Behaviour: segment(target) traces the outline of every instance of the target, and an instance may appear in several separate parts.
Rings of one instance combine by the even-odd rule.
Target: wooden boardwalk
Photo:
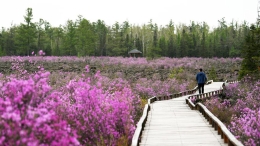
[[[213,146],[226,145],[221,137],[208,122],[198,110],[191,110],[189,106],[185,103],[185,99],[189,96],[182,96],[182,97],[171,99],[172,100],[156,101],[151,104],[151,108],[148,114],[148,117],[144,129],[142,133],[140,146],[201,146]],[[220,89],[223,83],[223,82],[215,82],[204,87],[204,93]]]

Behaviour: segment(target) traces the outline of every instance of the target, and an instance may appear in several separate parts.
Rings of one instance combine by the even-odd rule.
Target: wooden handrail
[[[224,143],[227,143],[228,145],[229,146],[243,146],[243,144],[235,138],[235,137],[226,127],[222,122],[207,109],[203,104],[199,103],[197,104],[196,105],[196,109],[200,111],[209,122],[215,130],[217,130],[219,135],[221,135],[221,138],[224,139]]]
[[[165,100],[167,100],[180,97],[186,95],[188,95],[196,93],[198,87],[196,86],[195,88],[191,90],[187,90],[182,92],[177,93],[164,96],[155,96],[151,98],[148,99],[148,104],[146,104],[144,109],[143,114],[138,123],[134,135],[132,139],[132,146],[139,146],[140,141],[141,139],[141,135],[146,123],[147,119],[148,113],[150,110],[150,104],[151,104],[156,101]],[[191,96],[189,96],[187,100],[186,98],[186,103],[192,108],[190,109],[195,109],[196,106],[193,104],[189,98],[189,97],[193,97]],[[205,96],[212,96],[218,93],[216,91],[212,91],[215,93],[209,94],[205,93]],[[213,82],[213,80],[209,80],[206,84],[206,85],[214,83]],[[204,95],[202,96],[198,96],[199,98],[203,98],[204,96]]]
[[[147,120],[148,113],[150,109],[150,108],[149,104],[146,104],[144,109],[143,114],[139,121],[137,125],[137,128],[135,130],[134,137],[133,135],[132,142],[132,146],[138,146],[140,141],[140,137],[142,133],[144,127]]]
[[[223,92],[223,89],[219,89],[221,90],[218,90],[202,94],[198,95],[199,94],[190,96],[186,99],[186,102],[192,110],[199,110],[209,122],[214,128],[214,129],[218,131],[218,133],[224,141],[226,143],[228,143],[228,146],[243,146],[243,144],[235,138],[235,137],[226,127],[223,123],[206,108],[202,103],[194,104],[191,100],[201,99],[204,98],[211,97],[217,94],[219,94]],[[240,81],[232,81],[230,82],[226,81],[223,84],[224,87],[226,82],[227,83],[231,84],[233,83],[237,83]]]
[[[226,80],[222,85],[222,89],[217,90],[201,94],[192,95],[187,98],[193,100],[194,100],[206,98],[211,97],[214,95],[217,95],[223,92],[223,87],[226,86],[227,82],[229,84],[237,83],[240,81],[228,81]],[[208,81],[206,84],[208,84],[208,82],[213,82],[213,80]],[[188,105],[187,99],[186,102]]]
[[[141,135],[146,123],[147,119],[148,113],[150,110],[150,104],[151,104],[156,101],[164,100],[168,100],[173,98],[177,98],[183,96],[183,95],[187,95],[196,93],[197,87],[197,85],[194,89],[181,92],[173,94],[172,94],[165,96],[155,96],[153,97],[148,99],[148,104],[146,104],[144,109],[143,114],[138,123],[133,138],[132,137],[132,142],[131,146],[139,146],[140,141],[141,139]]]
[[[224,139],[224,142],[229,144],[227,145],[229,146],[243,146],[243,144],[238,140],[235,137],[226,127],[223,123],[208,110],[203,104],[199,103],[195,105],[193,103],[190,99],[186,99],[186,102],[192,110],[199,110],[209,122],[215,130],[217,130],[219,135],[221,135],[221,138]]]
[[[141,138],[140,140],[141,135],[146,123],[147,119],[148,113],[150,110],[150,104],[156,101],[157,101],[157,97],[155,96],[153,97],[148,99],[148,104],[146,104],[144,109],[143,114],[139,121],[137,125],[137,127],[135,131],[134,135],[132,139],[132,144],[130,145],[134,146],[138,146],[140,142]]]

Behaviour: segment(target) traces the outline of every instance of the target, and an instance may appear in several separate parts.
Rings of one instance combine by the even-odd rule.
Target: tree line
[[[151,20],[148,24],[138,25],[132,25],[126,21],[121,24],[117,22],[111,26],[106,25],[104,21],[100,20],[96,22],[92,22],[80,16],[74,21],[69,19],[64,26],[52,27],[48,21],[41,19],[37,22],[33,22],[33,13],[32,8],[28,8],[24,16],[24,23],[12,26],[9,28],[2,28],[0,32],[0,56],[8,56],[17,55],[24,56],[31,55],[31,52],[37,52],[42,49],[48,56],[128,56],[128,52],[135,48],[141,51],[144,57],[159,57],[163,56],[168,57],[241,57],[246,38],[251,30],[249,25],[245,20],[242,24],[232,21],[229,25],[223,17],[219,22],[218,28],[210,28],[206,22],[196,23],[193,20],[189,25],[183,24],[176,25],[171,19],[166,26],[159,26]]]

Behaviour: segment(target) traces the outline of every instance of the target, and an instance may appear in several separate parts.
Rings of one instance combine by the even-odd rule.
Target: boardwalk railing
[[[151,104],[156,101],[164,100],[168,100],[173,98],[177,98],[183,96],[192,94],[196,93],[197,89],[197,85],[194,89],[181,92],[174,94],[173,94],[166,96],[155,96],[151,98],[148,99],[148,104],[146,104],[144,110],[143,109],[143,114],[138,123],[134,135],[132,139],[132,146],[139,146],[141,139],[142,132],[145,126],[147,120],[148,114],[148,113],[150,110],[150,104]],[[206,113],[210,113],[210,114],[207,115],[212,115],[215,117],[213,118],[216,122],[217,121],[218,129],[220,126],[220,132],[219,132],[224,139],[225,142],[229,143],[230,146],[240,146],[242,145],[229,131],[224,125],[224,124],[217,119],[217,118],[204,107],[205,108],[201,108],[202,109],[206,109],[207,112],[203,112]],[[210,93],[205,93],[201,95],[191,95],[187,100],[186,98],[186,103],[189,104],[190,108],[193,109],[199,109],[197,110],[201,109],[198,107],[200,105],[204,106],[201,104],[196,104],[195,106],[191,100],[191,97],[198,99],[212,96],[218,94],[222,93],[222,89],[219,90],[215,91],[213,91]],[[209,80],[206,84],[208,85],[209,84],[213,83],[213,80]],[[223,85],[229,83],[235,83],[236,81],[232,82],[234,81],[230,82],[226,81]],[[216,125],[215,123],[214,127]],[[207,116],[210,117],[212,116]]]
[[[158,96],[156,97],[155,95],[156,100],[155,98],[155,101],[165,100],[169,100],[170,99],[179,97],[188,95],[196,93],[198,87],[197,85],[194,89],[190,90],[188,90],[174,94],[173,94],[166,96]],[[214,83],[213,82],[213,80],[208,80],[210,81],[207,81],[206,85]]]
[[[212,97],[212,96],[221,94],[222,92],[223,94],[223,87],[227,86],[230,84],[238,83],[240,81],[230,81],[226,80],[222,85],[222,88],[221,88],[218,90],[213,91],[201,94],[193,95],[189,96],[187,100],[186,98],[186,103],[189,104],[189,105],[192,110],[195,109],[196,109],[194,103],[192,102],[195,102],[195,101],[200,99]],[[208,82],[214,83],[213,82],[213,80],[211,80],[206,83],[209,84]],[[191,102],[187,102],[190,100]]]
[[[203,115],[209,122],[215,130],[217,130],[219,135],[221,135],[221,138],[224,139],[224,142],[229,144],[227,145],[229,146],[243,146],[243,144],[235,138],[235,137],[226,127],[223,123],[206,108],[203,104],[199,103],[195,105],[192,101],[196,101],[195,100],[204,98],[211,97],[218,94],[223,93],[223,89],[219,89],[221,90],[218,90],[202,94],[198,95],[193,95],[189,96],[186,100],[186,102],[192,110],[199,110]],[[222,86],[223,87],[227,85],[228,84],[236,83],[239,81],[230,81],[232,82],[225,81]]]
[[[147,119],[148,113],[150,110],[150,104],[156,101],[164,100],[168,100],[173,98],[177,98],[183,96],[192,94],[196,93],[197,89],[197,87],[193,88],[195,89],[184,91],[185,92],[181,92],[174,94],[173,94],[166,96],[155,96],[151,98],[148,99],[148,104],[146,104],[144,110],[143,109],[143,114],[138,123],[134,135],[132,139],[132,144],[130,145],[134,146],[138,146],[140,142],[141,138],[141,135],[146,123]]]
[[[203,104],[199,103],[195,105],[197,105],[197,108],[204,116],[209,122],[215,130],[217,130],[219,135],[221,135],[221,138],[225,140],[223,141],[229,145],[227,146],[243,146],[243,144],[235,138],[235,137],[226,127],[222,122],[207,109]]]
[[[147,104],[146,104],[144,109],[143,114],[139,121],[137,125],[137,127],[135,131],[134,135],[132,139],[132,146],[138,146],[139,144],[141,135],[146,123],[149,110],[150,110],[150,106]]]
[[[223,89],[218,89],[220,90],[216,90],[214,91],[201,94],[193,95],[189,96],[186,100],[186,102],[192,110],[196,110],[196,107],[194,103],[196,100],[205,98],[212,97],[212,96],[221,94],[223,91]]]

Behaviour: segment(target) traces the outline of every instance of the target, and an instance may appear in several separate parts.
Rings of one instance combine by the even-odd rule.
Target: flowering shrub
[[[142,78],[138,80],[134,87],[135,91],[141,96],[144,97],[149,98],[153,96],[160,95],[167,95],[183,91],[188,90],[189,81],[184,82],[180,82],[175,79],[168,79],[164,81],[156,80],[150,80],[146,78]]]
[[[56,114],[52,107],[61,104],[55,101],[55,94],[50,92],[50,87],[47,83],[48,73],[43,73],[39,72],[30,78],[26,80],[20,80],[15,78],[11,78],[10,81],[1,82],[0,103],[0,129],[1,127],[0,136],[0,143],[3,145],[69,145],[80,145],[77,139],[77,135],[75,130],[70,128],[66,121]]]
[[[207,69],[211,69],[213,65],[215,69],[227,69],[232,68],[232,70],[239,69],[242,59],[240,58],[186,58],[188,57],[180,58],[169,58],[165,57],[151,60],[147,60],[146,58],[134,58],[112,57],[75,57],[77,56],[66,57],[48,56],[44,57],[44,61],[41,57],[34,56],[30,56],[32,57],[19,57],[22,62],[27,61],[25,60],[30,60],[34,62],[53,62],[51,63],[58,62],[84,62],[91,65],[99,65],[103,67],[109,66],[113,66],[121,68],[129,68],[136,67],[142,69],[146,68],[161,69],[173,69],[181,68],[196,69],[202,68]],[[0,62],[12,62],[14,58],[18,58],[16,57],[11,57],[8,56],[4,57],[0,57]],[[45,53],[41,50],[37,53],[40,55],[45,55]]]
[[[260,102],[259,104],[260,96],[260,81],[254,81],[246,80],[239,83],[231,84],[225,88],[224,93],[224,98],[220,99],[221,98],[214,97],[209,100],[206,100],[204,104],[206,105],[209,110],[217,116],[220,120],[226,124],[228,128],[244,145],[249,146],[256,146],[260,145]]]
[[[82,76],[67,82],[62,81],[62,86],[56,86],[54,90],[49,84],[50,73],[39,67],[39,71],[34,74],[21,74],[6,76],[1,75],[2,79],[0,83],[1,90],[0,99],[0,128],[3,129],[0,133],[0,142],[4,145],[22,145],[26,144],[31,145],[116,145],[120,139],[126,137],[129,143],[135,129],[135,121],[140,103],[139,96],[134,95],[128,82],[120,78],[111,80],[101,76],[99,72],[93,75],[89,73],[82,74]],[[19,67],[19,62],[13,65],[22,72],[23,68]],[[86,66],[86,72],[90,72],[88,66]]]
[[[123,82],[117,81],[110,82],[110,86],[108,86],[105,91],[103,87],[108,85],[102,85],[102,78],[98,73],[93,77],[89,77],[80,79],[77,81],[74,80],[70,81],[66,88],[63,91],[61,96],[63,100],[63,104],[59,110],[64,118],[71,124],[71,126],[78,130],[79,138],[81,144],[97,145],[97,141],[98,142],[102,141],[105,145],[115,145],[115,144],[119,138],[125,135],[130,136],[127,138],[131,139],[135,128],[133,119],[135,115],[135,107],[139,102],[138,97],[134,96],[129,85],[128,85]]]
[[[38,52],[39,56],[44,56],[45,54],[45,52],[44,52],[41,50]],[[32,54],[33,56],[34,51]]]
[[[210,66],[222,67],[218,63],[225,63],[230,64],[230,62],[237,64],[241,59],[222,59],[184,58],[180,59],[174,58],[163,58],[152,60],[147,60],[144,58],[101,57],[86,57],[82,58],[74,57],[35,57],[1,57],[0,62],[12,62],[12,74],[7,76],[0,74],[0,86],[1,90],[0,97],[0,128],[3,129],[0,133],[0,142],[4,145],[108,145],[117,145],[121,142],[125,143],[129,145],[135,129],[135,125],[139,119],[141,111],[140,106],[140,96],[148,98],[155,95],[166,95],[190,89],[189,85],[195,85],[191,81],[194,77],[191,71],[203,66],[206,68]],[[97,66],[99,65],[105,68],[115,67],[118,72],[113,72],[106,76],[98,71],[96,73],[87,66],[84,68],[84,72],[65,72],[59,71],[47,72],[43,67],[45,62],[49,62],[53,63],[58,62],[83,62],[87,64]],[[173,70],[168,77],[161,72],[157,72],[149,77],[149,74],[155,70]],[[141,71],[125,79],[127,72],[131,72],[134,68]],[[25,70],[28,66],[40,70],[35,73]],[[42,50],[37,53],[41,56],[45,55]],[[175,68],[179,70],[181,67],[181,71],[174,72]],[[142,74],[142,72],[146,72],[148,76]]]
[[[207,99],[205,103],[204,103],[207,108],[224,123],[226,123],[224,124],[230,123],[231,117],[233,113],[233,109],[229,107],[231,107],[230,101],[225,99],[222,101],[217,97],[212,97],[212,99],[208,100]]]
[[[253,110],[249,108],[244,108],[243,111],[239,117],[234,116],[232,119],[231,125],[229,127],[230,131],[235,134],[236,138],[237,138],[245,144],[245,145],[250,146],[256,146],[260,145],[260,140],[259,142],[260,136],[260,108]]]

